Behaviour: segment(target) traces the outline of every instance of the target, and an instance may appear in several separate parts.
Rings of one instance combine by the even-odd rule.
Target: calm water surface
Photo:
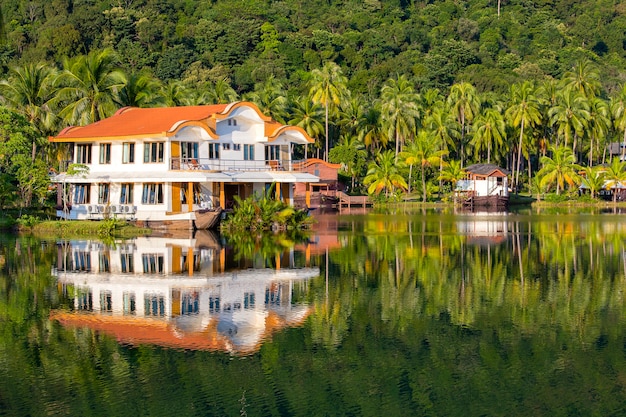
[[[141,238],[127,241],[57,240],[3,236],[0,246],[0,416],[64,416],[458,416],[617,416],[626,415],[626,224],[624,215],[583,213],[460,214],[400,211],[386,214],[322,215],[306,242],[283,238],[231,243],[213,234]]]

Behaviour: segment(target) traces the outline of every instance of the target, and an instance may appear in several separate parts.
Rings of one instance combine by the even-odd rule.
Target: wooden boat
[[[207,209],[203,209],[195,211],[194,229],[202,230],[207,229],[211,229],[217,226],[221,218],[222,209],[218,207],[219,208]]]

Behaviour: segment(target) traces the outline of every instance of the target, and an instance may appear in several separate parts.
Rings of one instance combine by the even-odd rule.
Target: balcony
[[[250,161],[242,160],[208,159],[200,158],[170,158],[170,170],[195,171],[212,171],[216,172],[225,171],[283,171],[300,172],[304,171],[305,164],[306,160],[293,161],[271,160],[267,161],[251,160]]]

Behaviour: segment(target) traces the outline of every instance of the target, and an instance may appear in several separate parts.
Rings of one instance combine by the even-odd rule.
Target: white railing
[[[85,204],[87,213],[91,215],[104,214],[132,214],[136,213],[137,207],[133,205],[127,204],[90,204],[86,206]]]
[[[213,171],[302,171],[304,168],[304,160],[299,161],[279,160],[231,160],[219,159],[197,158],[172,158],[170,161],[170,169],[175,170],[190,170]]]

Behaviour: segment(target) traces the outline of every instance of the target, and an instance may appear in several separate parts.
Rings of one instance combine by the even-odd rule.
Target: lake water
[[[140,238],[126,241],[58,240],[4,236],[0,244],[0,416],[383,416],[611,416],[626,415],[626,224],[624,215],[572,212],[489,214],[461,214],[400,211],[382,214],[322,215],[306,241],[266,237],[261,244],[251,239],[232,244],[213,234]]]

